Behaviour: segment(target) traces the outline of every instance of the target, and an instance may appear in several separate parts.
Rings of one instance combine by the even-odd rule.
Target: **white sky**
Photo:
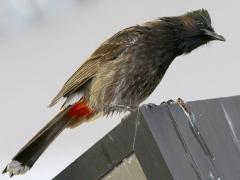
[[[239,19],[240,14],[238,1],[232,0],[225,1],[211,0],[187,0],[183,1],[175,0],[131,0],[114,1],[110,0],[32,0],[1,0],[0,5],[0,72],[1,92],[0,97],[1,101],[0,152],[0,168],[1,170],[26,142],[56,114],[59,106],[51,109],[46,108],[49,102],[56,94],[65,81],[98,46],[101,42],[123,28],[162,16],[179,15],[188,11],[203,8],[207,8],[211,16],[213,26],[217,32],[224,35],[227,40],[227,43],[213,42],[200,48],[190,54],[177,58],[166,74],[162,82],[150,97],[144,103],[149,102],[159,104],[165,100],[181,97],[186,100],[194,100],[236,95],[239,94],[240,88],[238,81],[240,64],[239,59],[240,26]],[[72,130],[67,130],[61,134],[37,162],[30,172],[17,178],[18,180],[43,179],[51,179],[120,122],[120,116],[116,116],[100,119]],[[0,175],[0,179],[7,179],[9,177]]]

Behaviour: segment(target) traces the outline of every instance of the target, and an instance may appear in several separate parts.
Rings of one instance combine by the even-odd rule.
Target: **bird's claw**
[[[179,106],[183,108],[183,110],[187,112],[188,113],[190,113],[190,108],[188,104],[184,102],[184,100],[180,98],[179,98],[175,101],[171,99],[167,101],[164,101],[160,104],[163,105],[168,105],[175,104],[175,103],[179,105]]]
[[[160,104],[163,105],[169,105],[177,103],[173,100],[171,99],[167,101],[164,101]]]
[[[151,103],[147,104],[142,105],[148,109],[152,109],[151,108],[158,105]]]
[[[167,104],[175,104],[175,101],[171,99],[167,101]]]

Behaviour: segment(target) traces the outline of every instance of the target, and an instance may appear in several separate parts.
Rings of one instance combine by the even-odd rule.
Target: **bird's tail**
[[[6,167],[3,171],[3,173],[9,172],[10,176],[11,177],[15,175],[23,174],[30,169],[41,155],[56,137],[67,127],[71,127],[71,123],[76,119],[82,119],[79,117],[85,117],[89,115],[90,111],[86,111],[86,104],[85,104],[78,103],[74,105],[63,110],[57,115],[44,127],[18,152],[11,161]]]

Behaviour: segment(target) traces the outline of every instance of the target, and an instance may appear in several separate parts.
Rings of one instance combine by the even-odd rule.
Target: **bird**
[[[197,9],[178,16],[169,16],[163,17],[137,25],[126,28],[118,32],[103,42],[66,82],[55,97],[51,102],[49,107],[53,106],[63,99],[65,100],[61,107],[58,114],[29,141],[12,159],[7,165],[3,172],[4,173],[8,172],[11,177],[15,175],[23,174],[32,168],[34,164],[54,139],[66,128],[74,128],[84,122],[87,122],[115,112],[131,112],[136,110],[140,104],[151,94],[161,81],[171,63],[180,55],[187,54],[197,48],[214,40],[225,41],[225,38],[221,35],[217,34],[212,26],[210,15],[206,9]]]

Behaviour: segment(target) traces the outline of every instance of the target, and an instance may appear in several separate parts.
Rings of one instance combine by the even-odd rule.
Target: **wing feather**
[[[99,65],[99,61],[95,59],[89,59],[70,77],[59,92],[56,96],[51,102],[49,106],[50,107],[51,107],[57,103],[61,98],[66,96],[70,94],[75,91],[84,84],[91,79],[92,79],[95,74],[97,70]]]
[[[94,52],[88,60],[84,62],[80,68],[69,78],[60,91],[56,96],[51,102],[49,106],[50,107],[56,104],[62,97],[66,97],[78,90],[82,86],[94,77],[98,70],[98,69],[102,62],[116,59],[118,56],[128,48],[136,43],[141,35],[142,34],[140,26],[132,26],[134,27],[127,28],[119,32],[110,38],[100,45],[98,49]]]

